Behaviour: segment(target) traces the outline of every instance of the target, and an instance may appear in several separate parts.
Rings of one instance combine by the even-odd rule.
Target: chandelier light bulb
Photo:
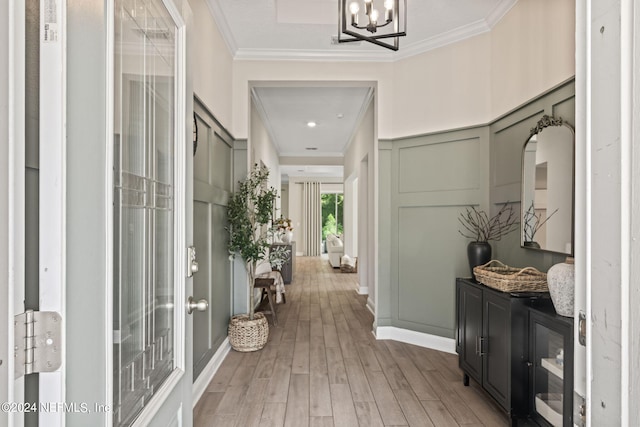
[[[339,35],[338,39],[339,43],[363,40],[396,51],[398,50],[398,38],[406,35],[406,4],[408,0],[376,0],[375,2],[379,9],[374,9],[374,0],[339,0],[339,22],[340,34],[347,34],[349,38],[343,38]],[[360,23],[358,22],[361,15],[366,22]],[[393,43],[388,43],[385,39],[393,39]],[[384,26],[386,29],[379,32]],[[373,34],[368,36],[366,32]]]
[[[379,15],[379,13],[376,8],[371,11],[370,17],[370,21],[374,24],[377,23]]]
[[[385,21],[390,23],[393,19],[392,15],[393,11],[394,1],[392,0],[385,0],[384,4],[385,10]]]

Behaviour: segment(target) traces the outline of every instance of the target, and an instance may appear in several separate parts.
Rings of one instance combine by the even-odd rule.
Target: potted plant
[[[543,220],[541,214],[536,212],[533,201],[523,216],[523,246],[531,248],[540,248],[539,243],[535,241],[535,235],[539,230],[558,210],[558,208],[555,210]]]
[[[482,265],[491,260],[492,249],[489,241],[493,240],[497,241],[507,234],[513,231],[517,228],[516,215],[511,206],[507,201],[495,215],[490,218],[486,212],[477,209],[473,206],[466,208],[465,212],[461,213],[458,219],[464,230],[458,230],[461,235],[472,240],[468,245],[467,251],[472,277],[474,277],[473,270],[475,266]]]
[[[239,183],[238,191],[231,196],[227,207],[229,239],[228,249],[232,257],[240,256],[244,262],[248,279],[249,303],[249,313],[232,316],[229,327],[229,337],[232,347],[238,351],[253,351],[261,349],[266,344],[268,337],[268,323],[263,313],[255,313],[255,296],[254,287],[256,267],[259,262],[266,259],[273,265],[279,263],[279,258],[288,254],[280,252],[274,252],[269,257],[268,250],[273,232],[271,225],[274,203],[278,196],[276,189],[267,186],[269,173],[268,168],[256,164],[245,181]]]

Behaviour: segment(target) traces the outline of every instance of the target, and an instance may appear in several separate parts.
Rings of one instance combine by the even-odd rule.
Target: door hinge
[[[14,340],[15,378],[32,373],[57,371],[60,367],[62,362],[62,347],[61,342],[62,318],[58,312],[44,312],[29,310],[14,317]]]
[[[580,311],[579,313],[578,334],[578,340],[580,345],[585,346],[586,346],[586,331],[587,327],[586,320],[586,316],[584,312]]]
[[[585,398],[576,392],[574,390],[574,399],[573,406],[575,412],[573,418],[573,425],[580,427],[584,427],[586,424],[587,410],[587,406]]]

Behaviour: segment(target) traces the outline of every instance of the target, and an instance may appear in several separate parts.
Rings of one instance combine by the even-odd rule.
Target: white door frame
[[[4,313],[5,317],[0,337],[0,402],[17,402],[22,401],[16,396],[24,396],[23,379],[14,381],[14,366],[13,349],[14,345],[13,324],[14,315],[24,311],[24,259],[25,237],[24,233],[25,215],[25,137],[24,133],[25,113],[24,106],[25,68],[25,12],[23,1],[9,0],[0,3],[0,27],[4,29],[0,34],[0,142],[0,212],[0,280],[7,285],[1,287],[0,302],[0,313]],[[0,414],[0,426],[19,426],[23,424],[23,413],[11,413],[3,410]]]
[[[637,197],[640,186],[640,151],[638,147],[640,136],[640,82],[639,76],[640,46],[636,39],[640,29],[640,9],[634,0],[609,1],[603,0],[576,1],[576,286],[576,323],[579,310],[586,313],[586,349],[576,343],[575,391],[586,396],[586,425],[635,425],[640,417],[640,370],[635,362],[640,346],[638,335],[640,328],[638,277],[640,273],[640,208]]]
[[[66,253],[66,133],[65,129],[66,119],[66,1],[40,0],[40,123],[40,147],[39,202],[40,209],[39,222],[39,259],[40,311],[52,311],[60,313],[62,317],[62,328],[61,341],[65,343]],[[62,365],[58,371],[39,374],[39,402],[65,402],[65,346],[61,345]],[[64,426],[64,411],[39,411],[40,425],[55,426]]]

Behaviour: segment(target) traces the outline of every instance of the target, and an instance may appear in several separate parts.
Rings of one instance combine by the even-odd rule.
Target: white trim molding
[[[217,372],[231,348],[229,341],[227,336],[204,369],[196,379],[193,384],[192,395],[193,399],[192,401],[194,409],[195,407],[204,393],[207,387]]]
[[[382,326],[376,328],[375,334],[377,340],[383,340],[388,339],[402,342],[453,354],[455,354],[455,340],[451,338],[447,338],[391,326]]]
[[[366,306],[369,311],[374,315],[374,319],[375,317],[375,304],[373,300],[369,297],[367,300]]]
[[[360,295],[367,295],[369,294],[369,290],[368,286],[358,286],[358,289],[357,287],[356,292]]]

